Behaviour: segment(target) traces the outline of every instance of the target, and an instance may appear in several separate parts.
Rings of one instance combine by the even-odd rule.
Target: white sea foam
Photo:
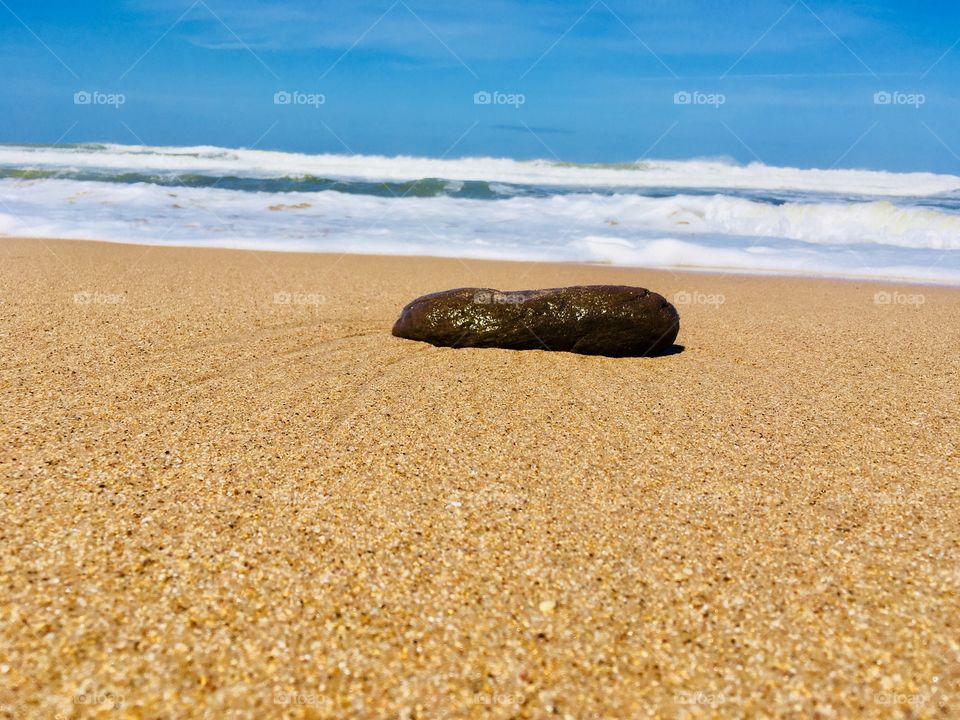
[[[865,202],[792,202],[779,205],[726,195],[678,195],[656,198],[624,193],[602,194],[585,192],[538,197],[520,196],[486,200],[446,197],[402,198],[328,191],[282,193],[54,179],[0,180],[0,233],[12,235],[85,238],[144,243],[221,246],[244,248],[452,256],[499,259],[580,261],[649,266],[673,266],[781,272],[826,273],[870,277],[897,277],[960,283],[960,215],[927,207],[905,206],[884,200]]]
[[[670,161],[653,160],[623,165],[573,165],[541,160],[531,161],[491,158],[435,159],[411,157],[320,155],[211,147],[163,147],[112,145],[94,146],[0,146],[0,167],[93,170],[266,178],[290,176],[308,176],[381,181],[400,181],[435,178],[457,181],[481,181],[530,185],[608,188],[647,187],[781,190],[900,197],[918,197],[960,191],[960,177],[927,173],[896,173],[861,170],[823,170],[772,167],[758,163],[741,166],[713,160]]]

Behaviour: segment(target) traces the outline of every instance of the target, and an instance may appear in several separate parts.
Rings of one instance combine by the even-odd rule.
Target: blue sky
[[[960,98],[960,5],[953,3],[870,2],[678,0],[518,1],[334,0],[330,2],[226,0],[132,0],[128,2],[0,0],[1,111],[0,141],[41,143],[100,141],[174,145],[203,144],[310,152],[558,158],[578,162],[628,162],[643,158],[721,157],[803,167],[851,167],[960,173]],[[489,104],[476,104],[475,93],[498,93]],[[277,92],[291,93],[290,104],[274,103]],[[74,94],[85,92],[92,101],[77,105]]]

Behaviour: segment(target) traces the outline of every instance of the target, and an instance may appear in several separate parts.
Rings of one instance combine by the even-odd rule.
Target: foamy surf
[[[160,147],[107,144],[63,146],[0,146],[0,167],[99,169],[118,172],[138,172],[260,178],[273,177],[317,177],[387,181],[404,181],[439,178],[455,181],[477,181],[529,185],[581,187],[694,188],[788,190],[827,193],[915,197],[960,191],[960,176],[925,173],[896,173],[860,170],[825,170],[770,167],[756,162],[743,166],[712,160],[669,161],[657,160],[612,164],[578,164],[540,160],[526,161],[485,157],[450,159],[321,154],[313,155],[262,150],[230,149],[207,146],[185,147]]]
[[[851,170],[806,170],[758,165],[738,166],[712,161],[657,161],[616,165],[587,165],[485,158],[449,160],[301,154],[205,147],[177,148],[107,145],[0,147],[0,232],[5,234],[264,249],[452,256],[499,259],[599,262],[629,265],[894,278],[960,283],[960,177]]]

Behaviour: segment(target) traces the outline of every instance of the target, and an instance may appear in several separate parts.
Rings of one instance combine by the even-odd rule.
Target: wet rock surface
[[[669,351],[679,333],[679,313],[663,296],[643,288],[627,286],[595,285],[537,290],[503,291],[486,288],[459,288],[422,296],[405,306],[393,328],[394,336],[450,347],[493,347],[518,350],[537,349],[619,357],[655,355]]]

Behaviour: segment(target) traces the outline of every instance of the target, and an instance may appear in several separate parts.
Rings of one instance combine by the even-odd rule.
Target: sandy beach
[[[0,242],[0,540],[0,718],[601,718],[696,717],[951,718],[960,714],[960,290],[933,286],[662,271],[597,266],[195,249],[3,238]],[[401,306],[423,293],[462,286],[522,289],[615,282],[648,287],[674,301],[681,315],[680,351],[664,357],[615,359],[546,352],[438,348],[390,336]]]

